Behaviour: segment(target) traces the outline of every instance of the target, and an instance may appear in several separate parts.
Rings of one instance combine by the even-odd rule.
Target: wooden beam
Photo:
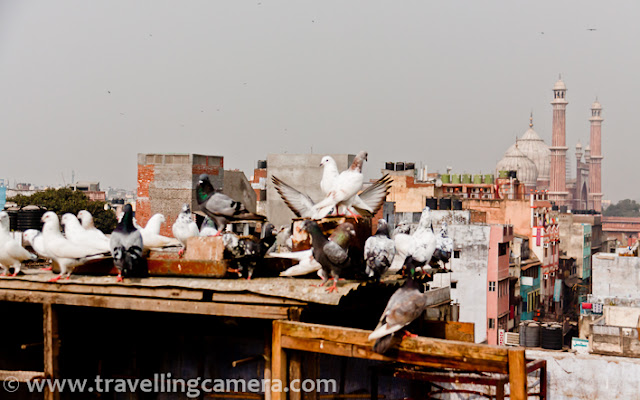
[[[506,374],[508,371],[506,363],[489,360],[481,360],[470,358],[464,360],[442,355],[431,356],[427,353],[419,353],[408,351],[389,352],[387,356],[376,353],[372,350],[372,345],[358,345],[329,341],[318,339],[305,339],[288,336],[283,336],[281,340],[281,346],[288,349],[326,354],[347,357],[368,359],[370,360],[392,362],[400,362],[415,365],[438,368],[450,368],[463,371],[478,372],[493,372]]]
[[[56,307],[51,304],[43,304],[43,326],[44,348],[44,374],[46,379],[54,379],[59,378],[59,366],[58,362],[59,354],[60,342],[58,330],[58,317]],[[44,398],[46,400],[59,400],[59,393],[50,391],[47,387]]]
[[[32,371],[16,371],[0,370],[0,381],[4,381],[11,380],[15,382],[20,382],[20,383],[33,381],[35,379],[44,378],[45,375],[44,372]]]
[[[471,365],[484,365],[493,366],[493,371],[507,373],[508,351],[505,347],[486,345],[430,338],[418,337],[403,340],[397,349],[399,354],[406,354],[409,359],[425,356],[450,360],[456,363],[467,363]],[[371,331],[348,328],[300,323],[300,322],[281,321],[277,323],[282,325],[282,334],[291,338],[304,339],[312,339],[308,344],[312,347],[321,349],[330,343],[344,353],[345,345],[353,345],[353,357],[382,359],[377,357],[385,357],[371,351],[373,341],[369,341],[368,337]],[[474,368],[470,370],[478,370]]]
[[[283,306],[201,302],[180,300],[151,299],[114,296],[104,296],[18,290],[0,290],[0,301],[52,304],[133,310],[142,311],[226,316],[265,319],[288,319],[288,307]]]
[[[288,385],[287,376],[287,357],[281,344],[282,334],[282,325],[277,323],[279,321],[274,321],[272,329],[272,361],[271,368],[272,382],[280,382],[280,386]],[[283,391],[271,391],[271,400],[286,400],[286,393]]]
[[[510,399],[515,400],[527,400],[527,378],[525,356],[525,349],[514,348],[508,350],[508,355],[510,394]]]

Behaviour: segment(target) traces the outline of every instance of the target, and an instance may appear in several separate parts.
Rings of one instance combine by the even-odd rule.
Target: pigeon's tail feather
[[[378,338],[375,342],[373,347],[373,351],[379,354],[383,354],[387,352],[391,347],[393,340],[393,334],[391,334]]]

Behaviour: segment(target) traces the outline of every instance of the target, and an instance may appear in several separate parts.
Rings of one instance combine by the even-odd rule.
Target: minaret
[[[601,115],[602,108],[596,97],[596,101],[591,105],[590,130],[590,143],[591,153],[589,167],[589,206],[598,212],[602,212],[601,203],[603,195],[601,188],[601,164],[603,157],[601,147],[601,126],[603,119]]]
[[[566,108],[568,103],[566,99],[566,87],[560,78],[555,84],[553,88],[554,98],[551,103],[553,108],[552,136],[551,157],[550,185],[549,198],[558,205],[567,205],[568,193],[566,187],[566,176],[567,172],[566,159],[566,153],[568,149],[566,146]]]

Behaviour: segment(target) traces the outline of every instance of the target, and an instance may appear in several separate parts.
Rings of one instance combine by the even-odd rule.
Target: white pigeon
[[[60,223],[57,215],[53,211],[48,211],[41,217],[44,224],[42,232],[45,250],[60,267],[60,274],[49,281],[56,281],[64,277],[68,279],[75,267],[83,264],[92,259],[103,257],[103,254],[91,248],[74,243],[64,237],[60,229]]]
[[[431,213],[429,207],[424,207],[418,226],[415,231],[411,236],[413,242],[408,249],[406,258],[404,263],[410,271],[413,268],[422,268],[425,264],[429,263],[436,249],[437,243],[437,239],[433,231],[431,216]]]
[[[77,217],[81,224],[84,229],[92,235],[96,237],[101,238],[107,241],[110,239],[100,230],[95,227],[93,217],[89,211],[85,210],[78,211]]]
[[[151,217],[144,228],[140,230],[142,236],[144,249],[147,250],[160,248],[180,246],[180,241],[174,238],[170,238],[159,234],[162,224],[164,224],[166,220],[163,214],[157,213]]]
[[[313,250],[311,249],[302,251],[279,253],[274,252],[269,255],[272,257],[290,259],[298,261],[298,264],[294,265],[286,270],[280,273],[280,276],[303,276],[321,269],[321,265],[317,262],[313,256]]]
[[[178,254],[182,256],[187,246],[187,239],[191,237],[198,237],[200,232],[197,225],[191,215],[190,207],[186,202],[183,206],[181,211],[172,227],[172,232],[175,238],[179,240],[183,247]]]
[[[312,208],[315,219],[319,219],[324,217],[329,214],[332,210],[336,208],[339,203],[344,203],[347,208],[353,205],[354,198],[363,187],[364,179],[362,172],[362,166],[368,155],[366,151],[360,151],[357,155],[349,168],[338,175],[334,182],[330,191],[325,199],[316,204]]]
[[[44,240],[43,236],[41,232],[35,229],[29,229],[23,232],[23,241],[32,247],[35,252],[41,257],[45,259],[51,259],[52,257],[46,250],[44,246]]]
[[[8,274],[11,267],[15,268],[12,276],[16,276],[20,272],[23,260],[24,261],[37,259],[37,256],[29,252],[20,245],[10,234],[10,224],[9,215],[3,211],[0,214],[0,265],[3,270],[2,277]]]
[[[394,242],[389,236],[388,224],[385,219],[379,219],[376,234],[371,236],[365,241],[364,250],[364,256],[366,267],[366,272],[369,277],[379,280],[381,276],[385,273],[390,266],[395,254],[395,246]]]
[[[394,241],[396,252],[392,263],[389,269],[390,271],[395,272],[399,271],[403,266],[409,250],[413,246],[415,246],[414,240],[410,234],[411,226],[408,222],[404,221],[395,226],[393,241]]]
[[[332,157],[327,155],[322,158],[320,165],[323,169],[323,175],[320,184],[323,192],[325,196],[329,194],[334,185],[335,181],[339,175],[339,173],[336,162]]]
[[[90,248],[95,249],[97,253],[110,252],[109,240],[83,228],[76,216],[70,213],[65,213],[61,219],[61,224],[64,228],[64,233],[66,238],[73,243]]]

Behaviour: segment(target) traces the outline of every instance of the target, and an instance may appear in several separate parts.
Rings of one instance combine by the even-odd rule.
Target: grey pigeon
[[[196,198],[201,211],[203,212],[214,221],[220,235],[226,226],[230,221],[241,220],[251,220],[264,221],[266,217],[249,212],[242,203],[234,200],[230,197],[222,193],[216,192],[207,174],[201,174],[196,189]]]
[[[364,250],[364,255],[366,267],[366,272],[369,277],[378,280],[387,270],[390,266],[395,254],[395,246],[394,242],[389,235],[388,225],[385,219],[379,219],[376,234],[368,238],[365,243]]]
[[[337,290],[337,283],[342,272],[351,265],[348,251],[348,247],[342,247],[337,241],[329,240],[325,237],[317,223],[311,220],[306,220],[302,227],[308,232],[311,237],[313,253],[313,257],[322,267],[322,272],[323,280],[320,286],[324,286],[329,279],[333,279],[333,285],[327,288],[328,293]],[[347,222],[340,225],[335,229],[340,231],[345,236],[338,241],[350,242],[355,236],[355,229],[353,224]]]
[[[425,309],[427,304],[427,299],[423,291],[422,285],[414,280],[412,271],[410,276],[402,287],[395,291],[389,300],[376,328],[369,336],[369,340],[377,339],[372,349],[376,352],[382,354],[389,350],[392,343],[393,335],[419,317]]]
[[[148,275],[148,271],[146,261],[143,257],[143,239],[141,233],[133,224],[133,210],[130,204],[124,205],[124,215],[111,235],[110,241],[111,253],[113,257],[114,263],[119,272],[117,280],[122,281],[124,277],[143,277]]]
[[[216,236],[218,233],[218,229],[217,229],[213,220],[207,216],[203,221],[200,228],[199,236],[203,237],[212,236]]]

